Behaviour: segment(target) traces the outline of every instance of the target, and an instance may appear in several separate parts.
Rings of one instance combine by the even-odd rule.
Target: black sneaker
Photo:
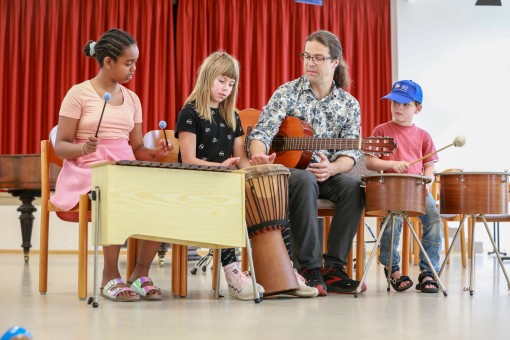
[[[340,265],[331,265],[325,266],[322,270],[322,276],[327,288],[328,292],[335,293],[350,294],[355,293],[360,281],[353,280],[349,277],[345,271],[345,267]],[[366,285],[363,283],[361,291],[362,292],[366,291]]]
[[[319,296],[327,296],[327,289],[322,276],[321,269],[319,268],[314,268],[310,269],[300,269],[299,271],[300,273],[306,281],[306,283],[308,286],[317,288],[318,292],[319,292]]]

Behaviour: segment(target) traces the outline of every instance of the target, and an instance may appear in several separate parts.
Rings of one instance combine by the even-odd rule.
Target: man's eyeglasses
[[[300,57],[303,62],[308,63],[310,62],[310,60],[316,65],[320,65],[324,63],[327,60],[331,60],[336,58],[337,57],[332,57],[316,56],[314,57],[310,55],[302,53],[301,55],[300,53]]]

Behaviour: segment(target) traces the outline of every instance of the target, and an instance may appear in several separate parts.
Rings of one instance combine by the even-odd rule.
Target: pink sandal
[[[139,295],[120,296],[120,293],[125,292],[132,292],[137,293],[125,285],[121,278],[117,278],[109,281],[101,290],[100,295],[105,298],[112,301],[119,302],[128,302],[141,300]],[[118,286],[123,285],[125,286]]]
[[[137,293],[142,299],[149,300],[161,300],[162,298],[161,291],[158,287],[154,286],[152,280],[148,277],[140,277],[131,284],[131,290]],[[142,285],[148,282],[148,285],[144,286]],[[154,294],[149,294],[150,292],[154,292]]]

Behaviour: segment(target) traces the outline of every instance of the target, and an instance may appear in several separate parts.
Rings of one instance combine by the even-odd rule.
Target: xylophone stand
[[[98,255],[99,233],[99,210],[100,192],[99,187],[96,186],[91,192],[92,201],[95,207],[94,220],[94,280],[93,297],[89,297],[88,304],[91,304],[93,308],[99,308],[98,295]]]
[[[446,288],[443,284],[433,266],[418,236],[414,230],[407,214],[405,211],[392,211],[388,210],[383,222],[380,233],[373,248],[369,259],[364,270],[362,277],[356,290],[354,296],[356,299],[361,292],[363,283],[365,279],[373,259],[380,244],[382,237],[390,219],[392,220],[391,224],[390,253],[390,262],[392,261],[393,255],[393,245],[395,225],[395,217],[401,216],[407,222],[407,226],[410,230],[421,251],[425,258],[427,263],[439,285],[442,292],[445,297],[447,296]],[[389,269],[387,279],[387,291],[390,292],[391,278],[391,271]]]
[[[475,247],[474,240],[476,219],[477,217],[481,218],[483,222],[489,238],[493,247],[495,255],[496,255],[500,266],[503,272],[507,282],[508,290],[510,290],[510,280],[507,273],[502,261],[501,255],[497,249],[495,242],[491,234],[484,214],[465,214],[462,219],[452,241],[452,245],[454,244],[458,236],[464,225],[465,220],[469,215],[471,218],[471,224],[470,226],[472,231],[471,242],[471,256],[469,272],[469,287],[465,287],[463,291],[469,291],[471,296],[474,294],[474,290],[475,282],[474,278],[475,266]],[[451,246],[444,260],[440,270],[439,275],[441,275],[444,269],[446,263],[452,251],[453,247]]]

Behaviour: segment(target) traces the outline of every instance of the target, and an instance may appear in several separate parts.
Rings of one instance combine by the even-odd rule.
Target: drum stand
[[[454,236],[452,243],[452,245],[454,244],[462,228],[463,228],[465,219],[469,216],[471,217],[471,226],[472,230],[471,243],[471,256],[469,272],[469,287],[465,287],[463,291],[469,291],[471,296],[474,294],[474,287],[475,283],[474,279],[475,265],[475,245],[474,241],[475,237],[475,228],[476,220],[477,216],[482,219],[486,230],[493,247],[495,255],[496,255],[500,266],[503,272],[507,282],[508,288],[510,291],[510,280],[503,264],[501,256],[496,247],[495,241],[491,235],[485,216],[485,214],[475,215],[477,214],[471,214],[467,215],[464,215]],[[441,275],[443,271],[451,252],[453,248],[451,245],[450,248],[444,260],[440,270],[439,275]]]
[[[382,237],[391,217],[391,235],[390,242],[391,246],[390,251],[390,263],[392,262],[393,254],[393,245],[395,225],[395,217],[401,216],[406,222],[412,234],[427,262],[434,276],[437,281],[444,296],[447,296],[446,288],[443,284],[433,266],[418,236],[414,230],[407,214],[405,211],[392,211],[388,210],[383,222],[380,233],[373,248],[369,259],[365,268],[361,279],[354,295],[356,299],[361,292],[363,283],[365,279],[373,259],[380,244]],[[387,281],[387,290],[389,293],[392,278],[391,277],[391,268],[388,272]]]

